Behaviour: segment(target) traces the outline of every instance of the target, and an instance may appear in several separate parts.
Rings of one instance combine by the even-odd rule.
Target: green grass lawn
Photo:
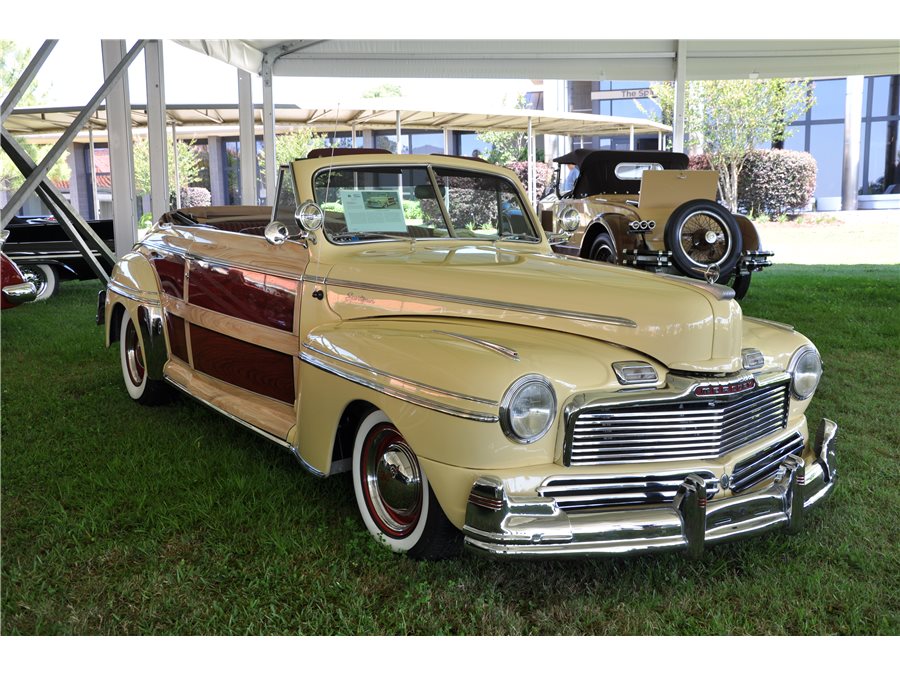
[[[369,537],[358,517],[348,474],[322,480],[307,474],[287,453],[185,397],[166,407],[148,408],[133,404],[122,386],[117,351],[102,347],[102,329],[94,324],[98,282],[68,282],[55,299],[2,313],[2,475],[2,634],[897,634],[900,630],[900,441],[898,369],[900,354],[900,267],[835,267],[815,269],[784,265],[758,275],[743,306],[745,313],[792,324],[815,341],[823,355],[826,375],[810,408],[811,427],[824,415],[839,422],[840,483],[831,498],[808,518],[806,530],[793,536],[781,533],[710,548],[699,562],[674,553],[613,560],[512,562],[467,555],[449,562],[420,563],[389,553]]]

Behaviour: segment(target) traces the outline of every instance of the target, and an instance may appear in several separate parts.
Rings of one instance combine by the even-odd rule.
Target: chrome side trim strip
[[[292,450],[292,448],[288,442],[280,438],[275,436],[264,430],[228,412],[208,401],[196,396],[185,387],[167,375],[164,377],[165,381],[187,395],[218,413],[267,439],[282,447]]]
[[[188,260],[205,263],[211,265],[222,266],[230,268],[241,269],[263,274],[300,281],[305,280],[302,274],[293,274],[279,270],[275,270],[232,260],[228,260],[211,256],[199,255],[195,253],[188,253],[186,249],[182,249],[158,243],[154,243],[140,242],[138,246],[144,246],[151,249],[158,250],[181,256]]]
[[[607,324],[631,328],[636,328],[638,323],[626,318],[570,311],[553,308],[495,301],[465,296],[458,296],[433,292],[404,289],[395,287],[336,279],[327,279],[324,284],[360,290],[386,293],[439,301],[478,306],[545,316]]]
[[[110,280],[107,285],[107,289],[122,296],[140,303],[148,304],[157,307],[161,307],[161,303],[158,294],[149,292],[131,289],[119,283],[114,280]]]
[[[441,334],[457,338],[477,345],[500,354],[518,362],[519,356],[518,352],[510,348],[485,340],[461,334],[445,331],[435,330],[434,333]]]
[[[498,401],[484,399],[438,388],[377,369],[366,364],[357,363],[326,352],[304,341],[303,348],[334,361],[364,370],[375,376],[381,376],[432,393],[491,406],[499,406]]]
[[[470,420],[482,422],[495,423],[499,421],[498,415],[487,414],[439,404],[424,398],[390,387],[378,384],[337,367],[327,364],[310,354],[300,353],[301,360],[321,370],[325,371],[354,383],[394,398],[445,414]]]

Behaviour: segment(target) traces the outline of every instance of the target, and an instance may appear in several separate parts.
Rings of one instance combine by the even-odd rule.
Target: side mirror
[[[292,238],[296,238],[302,235],[303,233],[299,226],[295,224],[286,224],[279,221],[272,221],[266,227],[264,233],[265,238],[270,244],[277,245],[281,245]]]

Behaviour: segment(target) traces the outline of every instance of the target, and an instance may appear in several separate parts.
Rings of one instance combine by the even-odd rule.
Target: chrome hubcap
[[[23,267],[21,270],[22,274],[26,281],[32,282],[35,286],[36,290],[36,296],[39,297],[43,294],[48,284],[47,277],[40,268],[30,267]]]
[[[144,377],[144,364],[142,352],[136,329],[133,323],[129,321],[126,331],[125,340],[126,362],[128,376],[134,385],[138,387],[142,384]]]
[[[365,496],[370,513],[382,531],[389,536],[400,537],[408,535],[417,525],[422,505],[422,476],[416,457],[396,428],[388,424],[382,424],[373,428],[366,439],[362,465]]]

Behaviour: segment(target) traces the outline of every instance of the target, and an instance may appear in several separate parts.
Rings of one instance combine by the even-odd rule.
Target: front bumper
[[[706,545],[745,537],[784,527],[791,531],[800,529],[805,511],[820,502],[834,487],[836,475],[835,453],[837,425],[829,420],[822,420],[813,446],[814,459],[807,463],[795,455],[790,455],[782,462],[769,487],[743,494],[707,501],[703,478],[693,474],[684,479],[672,504],[624,509],[599,509],[594,511],[567,513],[560,509],[552,498],[507,496],[501,480],[490,476],[477,478],[470,494],[464,530],[466,546],[481,553],[525,557],[567,557],[616,556],[664,550],[685,550],[693,556],[699,556]]]

